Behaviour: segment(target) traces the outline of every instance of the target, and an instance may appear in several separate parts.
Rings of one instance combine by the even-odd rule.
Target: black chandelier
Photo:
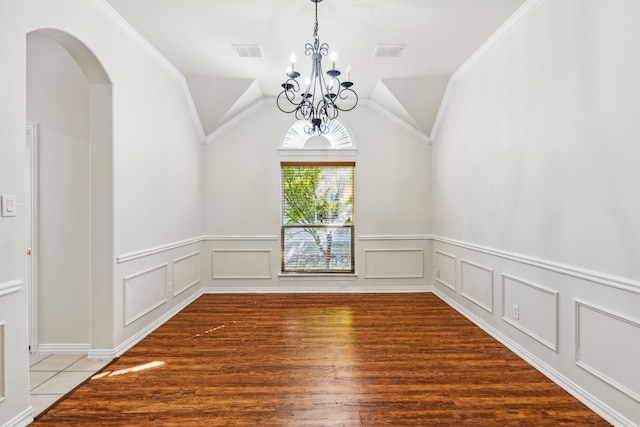
[[[288,79],[282,84],[283,90],[278,96],[276,102],[279,109],[286,113],[295,113],[296,119],[308,121],[308,125],[304,129],[307,134],[324,134],[329,131],[328,122],[337,118],[340,111],[350,111],[358,104],[358,94],[352,89],[353,83],[349,81],[350,68],[347,68],[346,79],[342,83],[339,79],[341,72],[336,69],[335,64],[336,56],[332,53],[332,69],[325,74],[329,77],[326,81],[322,71],[321,61],[323,57],[328,55],[329,47],[327,43],[320,44],[318,33],[318,3],[323,0],[311,0],[315,5],[315,13],[314,42],[305,44],[305,55],[312,57],[312,65],[311,74],[306,83],[306,88],[298,97],[301,87],[297,79],[301,74],[294,69],[295,59],[295,54],[292,54],[291,68],[286,73]]]

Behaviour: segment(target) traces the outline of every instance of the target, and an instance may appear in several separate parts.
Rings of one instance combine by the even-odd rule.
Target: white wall
[[[200,237],[203,229],[201,147],[177,81],[135,41],[104,17],[110,12],[101,8],[102,2],[75,0],[43,3],[35,0],[0,0],[0,90],[3,95],[0,103],[0,194],[15,194],[18,198],[18,217],[0,219],[0,321],[4,336],[2,347],[5,357],[5,368],[0,374],[5,386],[4,401],[0,396],[0,425],[24,425],[30,418],[28,390],[28,330],[25,258],[25,222],[24,201],[26,97],[26,37],[29,32],[45,28],[66,32],[88,48],[99,61],[112,84],[113,89],[91,84],[90,97],[98,94],[103,103],[89,106],[94,113],[103,114],[113,112],[112,125],[91,123],[90,135],[103,142],[91,147],[91,154],[105,159],[99,165],[103,173],[91,181],[108,194],[103,200],[92,201],[92,210],[98,209],[111,232],[94,232],[91,246],[92,266],[99,266],[100,277],[108,279],[103,283],[92,276],[91,309],[91,353],[97,357],[112,357],[134,342],[189,301],[199,290],[197,279],[200,267],[186,245],[175,248],[172,244]],[[166,275],[145,274],[151,263],[167,264]],[[146,290],[165,301],[161,304],[153,303],[150,308]],[[135,253],[146,254],[133,260],[127,256]],[[170,247],[157,253],[157,248]]]
[[[38,312],[37,344],[84,344],[87,348],[90,342],[91,220],[90,204],[91,176],[89,117],[89,83],[76,62],[62,46],[44,35],[33,33],[28,36],[27,51],[27,120],[38,124],[39,128],[39,201],[38,257],[39,261]]]
[[[435,273],[437,293],[505,340],[548,373],[618,424],[640,423],[640,381],[637,354],[640,349],[640,262],[640,200],[638,194],[640,147],[640,95],[640,1],[563,0],[546,2],[492,50],[457,84],[433,154],[433,218]],[[513,314],[513,305],[520,306],[519,320]]]
[[[358,152],[353,156],[325,155],[313,157],[304,153],[288,154],[278,151],[282,138],[295,118],[280,112],[274,105],[267,105],[249,118],[243,124],[224,133],[205,149],[205,234],[208,240],[204,250],[203,280],[210,291],[234,290],[279,291],[343,291],[366,290],[378,291],[425,290],[428,281],[430,257],[430,162],[431,148],[364,105],[340,117],[351,133]],[[292,160],[334,160],[355,161],[355,188],[356,277],[335,277],[303,281],[298,278],[280,277],[280,162]],[[235,268],[216,272],[211,259],[216,256]],[[348,289],[339,288],[339,281],[349,281]]]
[[[3,65],[0,69],[0,148],[0,194],[16,195],[18,204],[17,217],[0,217],[0,325],[0,348],[4,364],[0,372],[0,382],[2,389],[0,400],[0,426],[24,413],[28,407],[28,336],[26,280],[24,188],[25,182],[25,118],[26,102],[25,95],[26,69],[25,35],[20,22],[14,18],[14,4],[0,0],[0,61]]]
[[[435,162],[434,231],[438,234],[629,278],[640,279],[640,267],[635,256],[640,252],[640,228],[636,220],[640,215],[640,200],[635,196],[639,173],[635,164],[640,154],[636,138],[640,131],[640,122],[633,118],[640,108],[639,52],[638,1],[622,0],[610,4],[597,1],[549,1],[495,49],[458,84],[440,137]]]

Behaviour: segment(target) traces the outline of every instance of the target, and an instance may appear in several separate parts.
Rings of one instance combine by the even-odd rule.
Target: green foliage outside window
[[[353,166],[295,165],[282,166],[282,198],[283,272],[353,272]]]

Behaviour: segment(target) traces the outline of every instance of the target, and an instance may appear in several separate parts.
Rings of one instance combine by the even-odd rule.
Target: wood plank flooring
[[[87,382],[36,421],[33,425],[127,426],[449,426],[604,426],[609,424],[432,294],[329,294],[204,295],[125,354],[98,377]]]

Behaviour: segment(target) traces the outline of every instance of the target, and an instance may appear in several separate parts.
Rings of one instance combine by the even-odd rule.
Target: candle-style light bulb
[[[335,51],[331,53],[332,66],[332,70],[335,70],[336,68],[335,62],[337,58],[337,55]]]
[[[351,70],[350,63],[347,67],[346,72],[346,81],[348,82],[350,81],[349,77]]]
[[[290,58],[291,60],[291,71],[293,71],[295,70],[294,65],[296,61],[296,57],[295,53],[292,53]]]

